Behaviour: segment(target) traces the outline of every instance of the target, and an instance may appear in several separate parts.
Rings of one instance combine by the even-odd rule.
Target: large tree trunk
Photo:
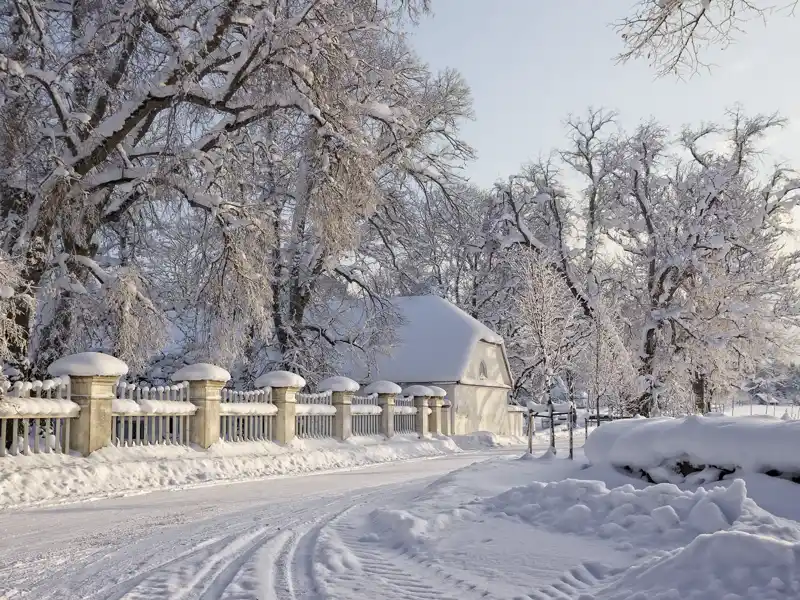
[[[639,368],[639,376],[648,382],[646,389],[641,393],[636,402],[635,409],[638,414],[646,417],[650,417],[655,407],[655,397],[653,391],[653,376],[657,339],[656,335],[657,331],[655,327],[650,327],[645,335],[642,351],[642,361]]]
[[[708,392],[706,376],[701,373],[695,373],[692,383],[692,388],[695,398],[695,410],[701,414],[703,414],[710,412],[710,400]]]

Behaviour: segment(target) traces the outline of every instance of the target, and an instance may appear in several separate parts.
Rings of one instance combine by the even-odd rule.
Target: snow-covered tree
[[[796,0],[776,4],[765,0],[638,0],[631,14],[614,23],[626,46],[626,50],[618,56],[622,61],[644,57],[661,73],[693,74],[699,68],[707,66],[704,56],[713,47],[725,48],[744,32],[745,25],[753,21],[764,21],[778,12],[790,14],[797,4]]]
[[[677,140],[657,124],[647,123],[629,135],[610,127],[613,121],[592,112],[583,124],[572,122],[572,145],[560,158],[534,165],[501,187],[500,195],[508,209],[502,219],[505,245],[521,245],[549,258],[587,320],[598,322],[601,306],[610,306],[623,318],[625,344],[637,365],[639,395],[633,409],[644,414],[668,408],[665,404],[692,406],[692,397],[706,407],[711,389],[727,387],[754,369],[766,354],[780,352],[791,342],[790,329],[798,319],[797,286],[800,255],[783,248],[799,184],[790,171],[779,167],[764,177],[759,160],[759,143],[767,131],[783,123],[775,117],[747,117],[734,110],[726,126],[707,125],[683,131]],[[569,189],[561,183],[578,175],[589,181],[586,189]]]
[[[469,113],[469,92],[456,72],[431,73],[406,46],[403,27],[429,7],[426,0],[330,2],[326,0],[213,1],[83,0],[65,5],[39,2],[9,3],[0,15],[0,248],[18,265],[22,281],[36,292],[39,308],[16,296],[11,314],[23,337],[11,340],[8,352],[18,366],[40,371],[54,356],[91,345],[112,351],[140,366],[163,347],[165,331],[177,344],[169,353],[230,363],[236,358],[260,356],[275,364],[297,368],[312,344],[350,342],[354,336],[332,334],[323,291],[337,284],[343,293],[368,293],[351,258],[367,220],[378,205],[398,201],[397,190],[407,185],[447,186],[451,169],[471,152],[457,137],[458,120]]]
[[[580,345],[576,341],[577,317],[581,310],[559,271],[553,267],[552,258],[534,250],[525,248],[515,253],[512,263],[519,285],[512,301],[516,310],[515,318],[523,340],[524,361],[528,368],[539,374],[536,397],[542,398],[549,389],[574,366],[573,360]]]

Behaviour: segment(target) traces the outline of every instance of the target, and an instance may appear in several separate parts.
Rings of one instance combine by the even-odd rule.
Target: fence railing
[[[377,394],[372,394],[367,396],[354,396],[352,400],[351,409],[351,426],[353,435],[360,436],[372,436],[381,434],[381,419],[382,409],[379,403]]]
[[[332,391],[316,393],[298,393],[296,397],[296,436],[302,438],[328,438],[333,437],[333,427],[336,410],[332,403]]]
[[[414,433],[416,431],[415,416],[418,410],[413,404],[414,398],[409,396],[407,397],[399,397],[395,399],[394,422],[394,427],[395,433],[404,434]]]
[[[168,386],[152,386],[121,382],[115,386],[115,396],[112,402],[112,445],[123,447],[166,444],[188,445],[190,438],[191,417],[198,408],[189,401],[189,384],[185,382]]]
[[[254,441],[274,441],[275,417],[277,410],[276,406],[272,403],[271,390],[266,389],[247,391],[237,391],[226,389],[221,390],[220,417],[220,439],[229,442]]]
[[[359,383],[339,375],[319,382],[320,393],[302,393],[307,383],[299,374],[283,371],[269,371],[255,380],[256,389],[241,391],[225,388],[232,376],[226,369],[207,363],[188,364],[172,374],[173,385],[155,385],[120,381],[128,375],[128,365],[114,357],[96,352],[87,352],[60,358],[47,368],[53,379],[10,383],[0,375],[0,457],[53,452],[88,455],[107,446],[126,447],[174,445],[208,449],[220,442],[271,441],[285,446],[297,438],[326,438],[344,440],[354,435],[390,437],[397,433],[426,437],[452,433],[453,410],[438,401],[443,390],[414,385],[398,397],[402,389],[392,382],[376,381],[358,396]]]
[[[79,414],[80,408],[70,400],[70,384],[68,376],[43,381],[17,382],[12,385],[8,381],[0,382],[0,456],[51,453],[69,454],[70,421]]]

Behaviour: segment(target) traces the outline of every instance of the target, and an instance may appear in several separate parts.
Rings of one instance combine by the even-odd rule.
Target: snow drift
[[[53,454],[43,454],[16,457],[11,461],[5,461],[0,472],[0,508],[31,505],[53,504],[214,483],[241,481],[335,469],[348,469],[397,460],[432,457],[460,452],[459,448],[448,438],[420,440],[415,436],[398,435],[388,442],[383,438],[352,437],[344,443],[333,440],[295,440],[288,448],[268,442],[217,443],[207,451],[183,446],[147,446],[128,448],[107,447],[86,458]]]
[[[787,421],[765,416],[736,417],[716,416],[690,416],[682,418],[638,418],[604,424],[590,434],[585,443],[585,455],[592,464],[604,464],[644,471],[656,479],[674,475],[685,477],[696,472],[712,478],[714,469],[721,475],[739,470],[791,477],[800,476],[800,421]]]

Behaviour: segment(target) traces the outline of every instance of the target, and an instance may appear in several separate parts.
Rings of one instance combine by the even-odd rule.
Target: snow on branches
[[[626,49],[618,58],[623,61],[644,57],[663,75],[669,73],[692,74],[705,65],[703,56],[712,47],[726,47],[741,33],[744,24],[753,20],[764,20],[779,10],[791,11],[796,5],[796,0],[790,0],[780,6],[765,0],[639,0],[632,14],[616,22],[614,26],[626,45]]]
[[[40,310],[14,304],[22,339],[8,347],[16,362],[40,368],[44,356],[94,341],[112,349],[130,346],[118,315],[126,306],[144,331],[153,331],[159,315],[167,315],[181,349],[229,363],[276,342],[281,354],[305,347],[304,332],[319,330],[306,311],[320,286],[333,279],[369,294],[351,261],[366,221],[379,205],[397,201],[397,191],[411,185],[444,189],[451,184],[454,168],[472,152],[457,136],[458,120],[470,112],[469,90],[456,72],[431,73],[406,46],[403,28],[428,10],[428,0],[330,2],[326,0],[290,1],[83,0],[67,4],[23,2],[0,14],[0,246],[19,266],[20,278],[41,297]],[[137,293],[114,297],[93,263],[124,291],[134,279]],[[158,346],[156,336],[141,351]]]
[[[784,123],[771,116],[750,117],[732,110],[726,124],[684,129],[676,139],[656,123],[644,123],[631,134],[616,129],[613,118],[591,111],[584,121],[571,121],[572,147],[559,154],[562,161],[536,164],[498,189],[498,198],[506,208],[498,238],[505,246],[521,245],[547,257],[588,319],[597,321],[601,306],[617,307],[639,375],[637,411],[647,414],[692,393],[704,407],[713,390],[724,390],[763,360],[765,353],[786,351],[799,316],[797,284],[800,279],[800,254],[784,247],[790,224],[790,212],[800,197],[800,179],[792,172],[779,167],[764,175],[760,161],[760,147],[766,133]],[[564,166],[588,182],[582,190],[566,190]]]

